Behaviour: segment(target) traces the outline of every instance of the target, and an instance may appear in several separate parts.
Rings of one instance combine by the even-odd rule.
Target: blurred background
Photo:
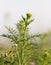
[[[31,12],[33,15],[34,20],[35,18],[34,22],[30,25],[30,33],[34,34],[39,33],[43,33],[49,31],[51,31],[51,0],[0,0],[0,35],[4,33],[7,33],[7,31],[4,26],[8,26],[15,27],[14,24],[18,22],[23,14],[23,17],[27,12]],[[3,45],[10,43],[9,40],[8,40],[4,38],[0,37],[0,46],[4,46],[2,45],[5,44]],[[9,45],[10,45],[11,44],[9,44]]]

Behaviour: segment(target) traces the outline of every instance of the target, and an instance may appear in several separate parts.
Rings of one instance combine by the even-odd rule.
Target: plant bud
[[[27,15],[27,19],[28,19],[33,15],[30,13],[25,14]]]
[[[50,54],[46,51],[44,55],[44,57],[50,56],[48,55]]]
[[[19,45],[15,44],[13,45],[16,47]]]

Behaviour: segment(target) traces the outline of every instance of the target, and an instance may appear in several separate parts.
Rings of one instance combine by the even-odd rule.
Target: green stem
[[[47,64],[47,60],[44,60],[43,64],[41,65],[46,65]]]
[[[17,51],[18,61],[19,59],[19,65],[21,65],[21,61],[19,51]]]

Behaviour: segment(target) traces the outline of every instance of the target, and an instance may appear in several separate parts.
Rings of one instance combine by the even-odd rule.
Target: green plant
[[[45,65],[46,60],[44,60],[44,54],[45,52],[43,48],[44,40],[44,39],[46,36],[46,34],[37,34],[33,35],[29,34],[28,30],[29,32],[29,25],[35,20],[33,19],[32,18],[32,14],[28,13],[27,12],[26,17],[21,16],[23,17],[22,18],[19,22],[19,23],[16,24],[16,29],[14,29],[10,27],[5,27],[8,29],[9,33],[10,34],[4,34],[1,36],[11,39],[11,42],[15,42],[14,43],[10,50],[5,52],[4,54],[1,54],[0,60],[0,64],[3,65],[30,65],[30,61],[34,61],[36,65]],[[39,39],[41,39],[41,44],[38,40],[38,43],[36,39],[37,39],[37,37]],[[41,53],[41,51],[42,51],[42,52]],[[48,60],[48,59],[47,58],[47,60]]]

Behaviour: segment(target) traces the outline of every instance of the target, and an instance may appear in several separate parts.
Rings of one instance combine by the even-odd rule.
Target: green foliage
[[[30,65],[30,62],[33,61],[34,61],[36,65],[50,65],[51,63],[48,63],[50,58],[51,58],[50,55],[50,51],[45,50],[47,51],[45,51],[43,48],[43,44],[46,43],[44,41],[47,35],[45,34],[44,34],[30,35],[29,32],[29,26],[33,21],[35,19],[32,19],[32,14],[28,13],[27,12],[26,17],[21,16],[23,17],[22,18],[19,22],[19,23],[16,24],[16,28],[14,31],[14,29],[10,27],[5,27],[8,29],[9,33],[10,34],[4,34],[1,36],[11,39],[11,42],[14,42],[14,44],[9,51],[7,51],[4,53],[0,55],[0,65]],[[36,41],[37,37],[40,41],[41,42],[38,41],[37,43],[37,39]]]

